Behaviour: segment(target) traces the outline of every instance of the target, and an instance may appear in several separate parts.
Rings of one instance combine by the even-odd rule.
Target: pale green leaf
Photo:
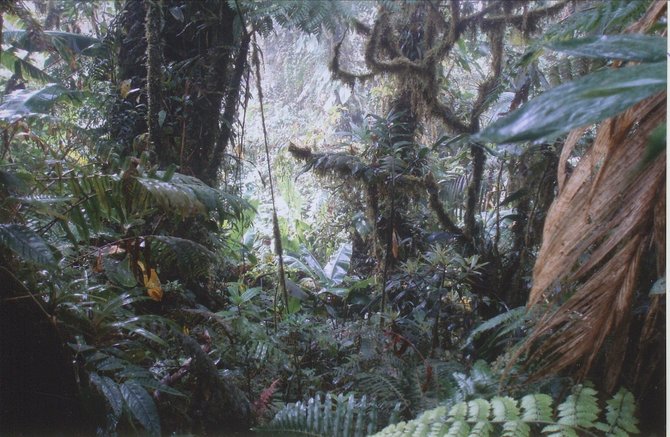
[[[615,35],[601,35],[548,43],[547,47],[554,50],[570,54],[570,55],[594,58],[602,58],[646,62],[656,62],[663,61],[667,55],[665,49],[667,45],[667,39],[659,36],[636,34],[619,34]]]
[[[501,143],[542,140],[557,137],[579,127],[592,124],[622,112],[631,106],[649,97],[666,89],[667,62],[651,63],[597,72],[554,88],[533,99],[520,109],[490,125],[481,132],[473,136],[474,141]]]

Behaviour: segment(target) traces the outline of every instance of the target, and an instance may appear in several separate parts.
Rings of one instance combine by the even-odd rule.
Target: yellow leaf
[[[124,100],[129,93],[131,89],[131,79],[128,79],[121,82],[119,91],[121,96]]]
[[[142,261],[137,261],[137,263],[140,268],[142,272],[144,286],[147,288],[147,295],[153,300],[157,301],[161,301],[163,297],[163,291],[156,270],[149,268],[148,272]]]
[[[399,255],[399,248],[398,237],[397,233],[394,228],[392,235],[392,252],[393,256],[397,259]]]

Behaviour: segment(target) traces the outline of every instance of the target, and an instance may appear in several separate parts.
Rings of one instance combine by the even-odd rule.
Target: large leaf
[[[161,435],[161,430],[158,412],[155,404],[152,398],[140,384],[133,380],[125,381],[121,386],[121,393],[125,402],[134,418],[152,435]]]
[[[82,93],[78,91],[69,90],[61,85],[55,84],[50,84],[38,90],[31,90],[25,89],[15,91],[6,96],[3,102],[0,106],[0,119],[11,120],[27,115],[34,114],[47,114],[53,108],[55,104],[64,101],[79,101]]]
[[[50,249],[46,243],[39,235],[29,228],[18,224],[0,224],[0,243],[12,250],[25,260],[48,267],[56,267],[56,261]]]
[[[349,243],[344,243],[331,258],[324,268],[324,272],[327,278],[328,278],[336,285],[342,282],[348,271],[352,254],[352,245]]]
[[[47,73],[33,64],[21,58],[14,53],[15,49],[11,49],[0,53],[0,63],[2,66],[15,73],[20,72],[21,77],[25,79],[30,79],[45,83],[55,82],[57,80]]]
[[[103,394],[112,410],[116,419],[121,416],[123,405],[123,398],[118,385],[110,378],[106,376],[102,376],[96,373],[91,373],[89,378],[92,384]]]
[[[46,43],[61,52],[65,49],[67,49],[74,53],[79,53],[85,49],[100,41],[93,37],[85,35],[58,31],[44,31],[43,34]],[[30,52],[35,51],[42,51],[48,48],[40,44],[40,38],[32,38],[30,31],[20,30],[2,31],[3,39],[3,43],[7,44],[11,44],[17,47]]]
[[[493,123],[481,132],[473,136],[473,140],[486,142],[505,143],[551,139],[577,128],[594,123],[615,115],[650,96],[665,90],[667,82],[666,76],[667,62],[658,63],[638,65],[619,69],[600,71],[552,89],[537,97],[510,115]]]
[[[548,43],[547,48],[577,56],[596,58],[606,58],[631,61],[650,62],[659,62],[664,60],[667,55],[665,49],[667,45],[667,39],[663,37],[638,34],[623,34],[619,35],[609,35],[595,36]]]

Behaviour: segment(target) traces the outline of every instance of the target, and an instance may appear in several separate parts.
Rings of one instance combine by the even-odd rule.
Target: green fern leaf
[[[474,424],[470,432],[470,437],[488,437],[493,431],[493,426],[490,422],[486,421],[482,421]]]
[[[493,422],[505,422],[517,420],[519,419],[519,409],[517,405],[517,401],[510,397],[504,397],[496,396],[491,401],[491,405],[493,412]]]
[[[371,414],[374,410],[373,406],[368,404],[366,399],[356,400],[352,394],[347,397],[340,394],[336,397],[331,394],[325,394],[322,402],[320,395],[309,399],[306,403],[298,402],[294,404],[287,405],[279,411],[268,425],[259,428],[255,431],[266,433],[270,432],[278,435],[301,435],[331,437],[348,437],[361,436],[372,433],[376,428],[376,414]]]
[[[508,421],[503,424],[503,437],[528,437],[530,434],[530,426],[522,420],[511,420],[513,421]]]
[[[160,259],[162,264],[175,264],[181,275],[188,278],[200,276],[208,272],[209,267],[216,258],[216,255],[204,246],[194,241],[172,236],[151,236],[146,238],[159,243],[156,247],[158,250],[157,259]]]
[[[451,407],[449,413],[449,417],[458,420],[464,420],[468,413],[468,404],[465,402],[460,402]]]
[[[491,405],[487,400],[480,398],[468,402],[468,421],[470,422],[487,421],[491,410]]]
[[[473,341],[484,332],[513,323],[519,320],[523,320],[527,310],[525,306],[509,310],[494,317],[484,322],[478,326],[471,332],[466,341],[464,347],[468,346]]]
[[[573,427],[565,425],[560,425],[555,424],[546,426],[542,429],[542,433],[551,433],[546,435],[548,437],[579,437],[576,431]]]
[[[548,422],[552,421],[552,408],[553,400],[549,395],[543,394],[531,394],[524,396],[521,400],[521,404],[523,411],[522,419],[527,422]]]
[[[597,404],[596,391],[593,389],[582,385],[578,385],[573,389],[573,393],[563,403],[558,406],[559,415],[558,423],[564,425],[568,425],[572,427],[579,427],[587,429],[594,427],[600,410]]]
[[[622,387],[611,399],[607,401],[607,410],[606,417],[607,423],[597,423],[596,428],[604,432],[609,436],[627,436],[630,434],[636,434],[640,432],[637,426],[637,419],[634,415],[635,408],[635,401],[632,393]]]
[[[17,224],[0,224],[0,243],[14,252],[26,261],[47,267],[56,268],[57,264],[52,252],[45,241],[39,235],[29,228],[25,226]]]
[[[463,420],[454,420],[449,427],[449,428],[444,436],[449,437],[468,437],[470,433],[470,428],[467,422]]]

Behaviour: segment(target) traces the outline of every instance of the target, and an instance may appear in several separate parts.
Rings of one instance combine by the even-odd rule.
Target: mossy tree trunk
[[[197,177],[211,186],[215,186],[226,149],[234,134],[232,129],[250,40],[243,31],[236,12],[229,8],[227,2],[209,0],[196,2],[180,0],[150,1],[126,0],[117,35],[119,45],[118,76],[119,87],[139,91],[121,95],[111,114],[111,133],[121,145],[121,156],[135,155],[147,150],[161,169],[176,164],[179,172]],[[146,144],[146,132],[152,143]]]

